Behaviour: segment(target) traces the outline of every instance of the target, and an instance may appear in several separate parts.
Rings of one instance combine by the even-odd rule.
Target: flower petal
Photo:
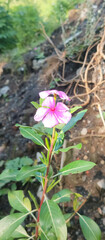
[[[71,113],[68,111],[55,111],[55,114],[57,119],[59,123],[63,123],[67,124],[71,118]]]
[[[40,107],[36,112],[35,117],[34,115],[34,120],[37,121],[41,121],[45,116],[48,112],[49,110],[49,108]]]
[[[57,90],[46,90],[48,91],[43,91],[39,93],[39,95],[42,99],[45,98],[51,94],[54,94],[52,95],[57,94]]]
[[[66,94],[65,92],[61,91],[56,91],[59,93],[57,93],[61,99],[64,99],[70,101],[70,99]]]
[[[70,109],[66,106],[66,105],[61,102],[58,102],[56,106],[56,110],[59,111],[65,111]]]
[[[49,111],[47,115],[46,115],[42,121],[45,127],[51,128],[59,124],[59,123],[54,113],[50,111]]]
[[[53,97],[48,97],[43,101],[42,106],[45,106],[49,108],[54,108],[55,106],[55,101]]]
[[[55,90],[50,90],[46,91],[43,91],[39,93],[39,95],[41,98],[45,98],[49,96],[50,94],[54,95],[54,94],[58,95],[61,99],[64,99],[70,101],[70,98],[64,93],[66,92]]]

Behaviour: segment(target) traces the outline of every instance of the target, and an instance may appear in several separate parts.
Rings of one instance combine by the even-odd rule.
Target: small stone
[[[104,165],[105,161],[104,163],[104,159],[103,161],[102,159],[100,163],[103,165]]]
[[[105,190],[105,179],[101,179],[101,180],[97,182],[97,186],[99,190]]]
[[[36,153],[36,158],[38,163],[41,162],[40,158],[43,158],[41,153],[39,152]]]
[[[85,182],[87,177],[88,176],[84,175],[82,177],[82,181]]]
[[[4,94],[8,94],[6,93],[11,89],[7,86],[3,86],[5,87],[0,88],[0,97],[6,95]]]
[[[88,156],[86,155],[82,158],[85,160],[89,159],[88,158]]]
[[[10,81],[8,78],[5,83],[5,85],[8,85]]]
[[[100,215],[102,215],[102,211],[100,207],[97,209]]]
[[[102,220],[103,222],[104,227],[105,225],[105,218],[103,218]]]
[[[102,214],[105,215],[105,205],[102,210]]]
[[[37,197],[41,200],[43,192],[42,186],[39,186],[37,193]]]
[[[100,218],[100,214],[97,212],[93,215],[95,215],[95,218],[98,218],[96,219]]]
[[[83,128],[81,131],[81,135],[83,135],[83,136],[87,134],[87,128]]]
[[[90,124],[92,122],[89,120],[87,120],[87,123]]]
[[[96,150],[94,146],[92,146],[91,149],[91,153],[95,153]]]
[[[41,60],[36,61],[38,60],[33,60],[33,64],[32,68],[37,71],[38,70],[42,67],[45,62],[45,59],[41,59]]]
[[[105,132],[105,127],[103,126],[99,128],[98,133],[99,134],[101,134]]]

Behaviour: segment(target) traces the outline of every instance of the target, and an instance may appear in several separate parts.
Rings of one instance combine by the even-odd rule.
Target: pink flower
[[[34,118],[35,121],[42,121],[45,127],[51,128],[59,124],[59,123],[63,123],[67,124],[68,122],[71,118],[71,113],[69,112],[69,108],[64,104],[60,102],[58,102],[55,106],[55,101],[53,97],[47,97],[43,102],[41,107],[37,110],[35,115]]]
[[[39,93],[39,95],[42,99],[47,97],[51,94],[54,95],[54,94],[58,95],[61,99],[64,99],[70,101],[69,97],[64,93],[66,92],[54,90],[46,90],[48,91],[43,91]]]

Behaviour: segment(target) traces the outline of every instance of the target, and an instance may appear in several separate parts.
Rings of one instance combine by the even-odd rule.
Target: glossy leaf
[[[37,109],[41,106],[36,102],[32,101],[31,104]]]
[[[42,122],[40,120],[40,122],[34,125],[33,128],[34,130],[35,128],[35,131],[42,133],[45,135],[47,134],[52,136],[53,129],[51,128],[45,128]]]
[[[65,148],[61,148],[54,152],[54,153],[58,154],[60,152],[67,152],[72,149],[81,149],[82,145],[80,142],[79,144]]]
[[[29,190],[28,192],[30,197],[34,203],[34,204],[37,210],[39,207],[39,206],[35,197]]]
[[[66,240],[67,238],[67,230],[65,220],[59,207],[56,203],[51,200],[45,201],[47,202],[44,202],[41,208],[40,217],[40,224],[42,229],[47,236],[48,238],[49,230],[51,235],[51,232],[54,236],[54,239]],[[43,232],[41,235],[43,236]],[[41,236],[41,240],[43,239]],[[45,237],[44,239],[46,239]]]
[[[11,192],[11,190],[8,194],[8,199],[11,206],[15,209],[21,212],[25,213],[31,211],[31,204],[28,198],[28,201],[26,197],[24,200],[24,194],[22,190],[17,190],[19,191],[15,191]]]
[[[60,179],[56,181],[55,178],[48,187],[46,192],[47,194],[50,190],[51,192],[51,188],[52,190],[55,186],[56,185],[60,182]]]
[[[37,172],[44,172],[46,170],[46,166],[42,164],[40,165],[30,167],[32,166],[26,166],[22,167],[20,171],[18,172],[17,177],[17,181],[20,181],[30,177],[38,175],[37,174]]]
[[[57,174],[67,175],[71,173],[74,174],[83,172],[89,170],[95,166],[96,164],[92,162],[82,160],[79,160],[72,162],[64,167],[59,171],[61,172]]]
[[[90,218],[89,217],[78,214],[79,215],[79,219],[80,225],[82,229],[82,231],[86,239],[87,240],[91,240],[89,239],[94,240],[101,240],[101,231],[99,227],[96,223],[95,221],[94,221]]]
[[[29,127],[20,127],[20,132],[22,135],[24,137],[31,140],[38,145],[45,147],[44,143],[40,135],[35,133],[35,131]]]
[[[0,181],[1,181],[7,180],[9,183],[9,180],[14,181],[16,180],[17,171],[9,170],[11,169],[7,169],[3,171],[0,175]]]
[[[80,106],[76,106],[72,108],[71,107],[70,112],[71,114],[75,112],[79,109],[83,107]]]
[[[22,166],[31,165],[33,164],[33,160],[30,158],[26,156],[23,157],[19,158],[21,157],[17,157],[17,158],[7,161],[5,165],[7,167],[5,168],[12,169],[16,170],[21,168]]]
[[[72,117],[68,123],[62,128],[62,131],[65,132],[71,129],[78,121],[82,119],[84,115],[87,111],[88,110],[82,110],[84,111],[80,111],[79,114],[78,112],[76,116]]]
[[[12,234],[11,236],[13,239],[17,238],[21,239],[19,238],[24,237],[24,239],[29,238],[29,236],[26,231],[23,227],[23,226],[20,225]]]
[[[72,192],[68,189],[64,189],[60,191],[53,195],[52,199],[50,199],[57,203],[65,202],[69,202],[70,200],[70,195]]]
[[[55,144],[54,151],[54,152],[58,150],[63,144],[64,140],[64,135],[63,131],[59,131],[61,132],[59,133]]]
[[[14,213],[16,214],[9,215],[5,217],[1,220],[0,221],[0,240],[10,240],[10,237],[11,235],[24,220],[26,218],[27,214],[19,213]]]

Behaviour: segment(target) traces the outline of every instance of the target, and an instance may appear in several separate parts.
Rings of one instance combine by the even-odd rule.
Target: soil
[[[0,67],[0,90],[5,86],[8,86],[8,90],[6,94],[0,96],[0,108],[1,112],[0,123],[0,160],[6,160],[13,159],[17,157],[29,156],[34,160],[37,152],[41,151],[40,147],[35,146],[33,143],[25,139],[20,135],[18,127],[15,126],[16,123],[32,126],[35,124],[34,120],[35,108],[31,105],[31,101],[38,101],[40,91],[45,90],[50,88],[50,84],[53,80],[53,76],[56,77],[62,75],[64,63],[58,57],[55,52],[55,49],[46,41],[40,48],[44,50],[45,62],[38,70],[32,69],[32,62],[35,57],[33,50],[27,53],[28,55],[24,56],[25,62],[26,72],[18,70],[13,71],[13,66],[8,68],[8,65],[2,72],[3,66],[6,64],[1,62]],[[91,94],[89,102],[84,108],[86,108],[87,112],[81,121],[79,121],[73,129],[69,132],[68,136],[67,145],[73,144],[82,143],[82,149],[78,151],[77,150],[67,153],[66,157],[65,164],[73,160],[80,159],[96,162],[96,166],[91,170],[84,173],[74,175],[70,175],[62,179],[62,186],[76,192],[82,194],[84,199],[89,195],[88,199],[79,212],[84,215],[88,216],[95,220],[100,227],[102,232],[102,239],[105,240],[105,187],[100,189],[99,189],[97,184],[99,180],[105,180],[105,126],[101,117],[98,117],[99,113],[99,104],[102,111],[105,111],[105,84],[103,83],[97,90],[96,94]],[[62,80],[56,88],[63,91],[68,92],[68,96],[73,96],[73,90],[75,86],[75,80],[73,83],[71,88],[69,88],[69,82],[77,76],[77,72],[82,65],[80,62],[74,62],[66,57],[65,69],[65,73],[63,77],[68,84],[67,84]],[[82,234],[78,221],[78,217],[76,217],[71,221],[71,225],[68,229],[68,240],[81,240],[85,239]],[[6,196],[1,196],[1,205],[0,210],[5,216],[10,210]],[[51,39],[54,39],[54,43],[58,49],[61,49],[61,29],[54,32]],[[70,101],[70,107],[80,103],[79,99],[77,98]],[[90,52],[89,59],[90,59],[96,51],[95,47],[91,53]],[[71,208],[70,204],[65,206],[68,213]],[[85,91],[79,87],[78,87],[78,94]],[[86,51],[82,52],[82,62]],[[53,64],[56,60],[56,66]],[[88,77],[90,82],[90,74]],[[4,170],[2,166],[1,171]]]

